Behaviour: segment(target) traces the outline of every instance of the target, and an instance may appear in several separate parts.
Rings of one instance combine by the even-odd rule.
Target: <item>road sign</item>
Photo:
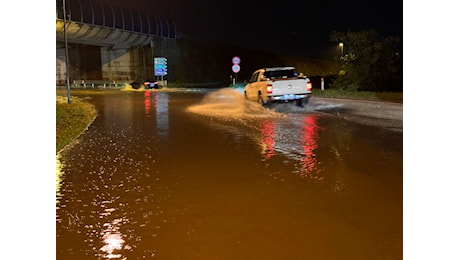
[[[232,58],[232,63],[236,65],[240,64],[241,60],[238,56],[236,56]]]
[[[166,68],[155,68],[154,71],[155,72],[155,76],[163,76],[167,75],[167,71]]]
[[[232,71],[235,73],[238,73],[240,70],[240,66],[238,64],[234,64],[232,67]]]
[[[161,57],[155,57],[154,60],[154,75],[157,76],[166,76],[167,74],[167,58]]]

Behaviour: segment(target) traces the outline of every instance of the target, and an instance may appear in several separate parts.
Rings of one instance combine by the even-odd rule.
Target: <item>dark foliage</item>
[[[343,43],[343,55],[337,58],[340,68],[338,76],[333,82],[332,87],[338,89],[357,91],[402,91],[403,86],[402,81],[402,56],[396,49],[399,39],[395,37],[384,38],[373,30],[366,30],[357,32],[348,31],[347,33],[337,32],[334,31],[330,36],[331,41],[339,43]]]

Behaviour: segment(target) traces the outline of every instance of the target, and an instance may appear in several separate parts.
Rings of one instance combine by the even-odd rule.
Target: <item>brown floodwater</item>
[[[80,136],[75,144],[61,152],[57,157],[56,188],[56,259],[402,259],[403,227],[403,169],[402,133],[354,123],[333,115],[337,105],[312,104],[300,109],[287,103],[269,110],[244,99],[240,91],[231,89],[211,90],[179,90],[172,91],[119,91],[71,93],[75,95],[88,96],[98,110],[98,117],[85,133]]]

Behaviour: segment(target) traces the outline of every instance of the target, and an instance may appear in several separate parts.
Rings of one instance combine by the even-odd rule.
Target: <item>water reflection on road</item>
[[[254,103],[245,101],[242,94],[229,89],[215,91],[170,91],[124,92],[90,96],[99,111],[97,119],[76,143],[57,157],[56,188],[56,211],[57,259],[335,259],[402,259],[402,134],[353,124],[327,114],[317,113],[313,107],[302,109],[288,107],[265,109]]]
[[[261,135],[260,144],[262,148],[263,161],[269,162],[271,157],[278,153],[282,154],[288,158],[291,158],[300,162],[296,165],[300,166],[296,171],[301,178],[309,178],[319,180],[324,178],[318,175],[320,172],[319,163],[316,157],[317,142],[319,141],[317,132],[319,128],[317,124],[317,116],[312,115],[303,117],[300,122],[294,122],[298,124],[290,124],[284,120],[280,121],[268,120],[263,120],[261,126],[259,127]]]

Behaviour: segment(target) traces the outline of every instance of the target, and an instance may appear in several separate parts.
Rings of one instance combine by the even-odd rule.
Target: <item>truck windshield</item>
[[[272,79],[287,78],[298,77],[299,75],[299,74],[296,70],[292,69],[290,70],[279,70],[269,71],[265,71],[264,76],[267,78]]]

